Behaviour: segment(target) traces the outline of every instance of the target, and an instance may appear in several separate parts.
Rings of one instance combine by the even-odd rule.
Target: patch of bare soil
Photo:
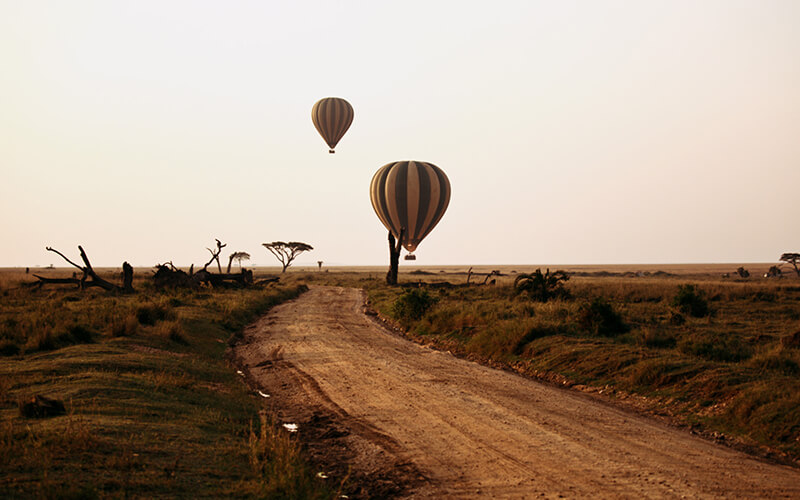
[[[487,497],[526,498],[533,497],[800,498],[800,470],[763,461],[727,447],[722,447],[665,424],[597,401],[590,395],[546,385],[505,371],[497,370],[414,344],[388,331],[364,314],[364,298],[361,290],[331,287],[314,287],[300,298],[279,306],[248,328],[242,341],[233,348],[233,356],[250,383],[266,394],[282,422],[299,424],[299,435],[321,471],[337,484],[348,476],[346,493],[352,498],[424,497]]]

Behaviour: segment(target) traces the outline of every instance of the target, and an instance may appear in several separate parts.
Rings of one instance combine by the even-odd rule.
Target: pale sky
[[[368,185],[375,171],[386,163],[403,160],[431,161],[446,172],[453,188],[450,205],[440,223],[420,245],[413,266],[456,264],[582,264],[776,261],[782,252],[800,251],[798,187],[800,183],[800,1],[414,1],[392,2],[364,1],[0,1],[0,266],[63,265],[45,246],[53,246],[75,258],[81,243],[98,266],[204,263],[216,237],[228,243],[227,251],[248,251],[259,266],[278,263],[260,244],[276,240],[307,242],[316,248],[297,262],[337,265],[387,265],[386,231],[371,208]],[[346,98],[355,108],[355,120],[332,156],[310,121],[313,102],[328,95]]]

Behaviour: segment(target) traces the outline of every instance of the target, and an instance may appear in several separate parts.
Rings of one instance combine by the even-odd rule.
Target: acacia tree
[[[798,261],[800,261],[800,253],[783,253],[780,258],[780,261],[788,263],[792,265],[796,273],[800,278],[800,268],[798,268]]]
[[[313,246],[300,242],[286,242],[276,241],[271,243],[263,243],[262,245],[268,250],[281,262],[282,270],[284,273],[294,259],[303,252],[313,250]]]
[[[242,265],[242,260],[250,260],[250,254],[246,252],[233,252],[229,257],[229,262],[227,268],[227,273],[230,273],[231,266],[233,260],[237,260],[241,271]]]

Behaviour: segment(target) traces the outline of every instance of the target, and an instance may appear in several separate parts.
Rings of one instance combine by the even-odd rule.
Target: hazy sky
[[[62,265],[44,246],[51,245],[77,258],[77,244],[83,245],[96,265],[118,266],[124,259],[139,267],[172,260],[177,264],[204,263],[216,237],[229,244],[226,250],[250,252],[259,266],[278,263],[260,244],[275,240],[301,240],[316,247],[299,261],[344,264],[388,264],[386,232],[370,206],[368,189],[373,172],[388,162],[411,159],[435,163],[447,173],[453,189],[447,214],[417,249],[417,265],[472,264],[733,262],[774,261],[785,251],[800,251],[798,187],[800,183],[800,1],[468,1],[338,2],[76,1],[0,1],[0,266]],[[328,96],[345,97],[355,108],[354,123],[332,156],[312,125],[309,112],[316,99]]]

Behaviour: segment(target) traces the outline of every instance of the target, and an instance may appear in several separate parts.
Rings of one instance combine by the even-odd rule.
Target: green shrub
[[[629,328],[622,319],[621,315],[614,310],[611,304],[601,297],[596,297],[590,303],[586,303],[581,306],[579,310],[578,323],[580,327],[595,335],[599,335],[611,337],[627,332]]]
[[[532,273],[522,273],[517,276],[514,281],[514,289],[517,294],[525,294],[533,300],[543,302],[553,298],[565,298],[569,296],[568,292],[564,287],[564,283],[570,279],[568,275],[565,271],[557,270],[552,274],[548,268],[544,274],[538,269]]]
[[[395,318],[402,321],[416,321],[422,318],[431,306],[436,303],[438,299],[429,294],[427,290],[415,289],[406,292],[396,299],[392,307],[392,313]]]
[[[685,314],[688,314],[694,317],[703,317],[709,314],[709,310],[708,303],[702,291],[698,289],[693,285],[688,284],[679,286],[677,294],[673,297],[672,305]]]

